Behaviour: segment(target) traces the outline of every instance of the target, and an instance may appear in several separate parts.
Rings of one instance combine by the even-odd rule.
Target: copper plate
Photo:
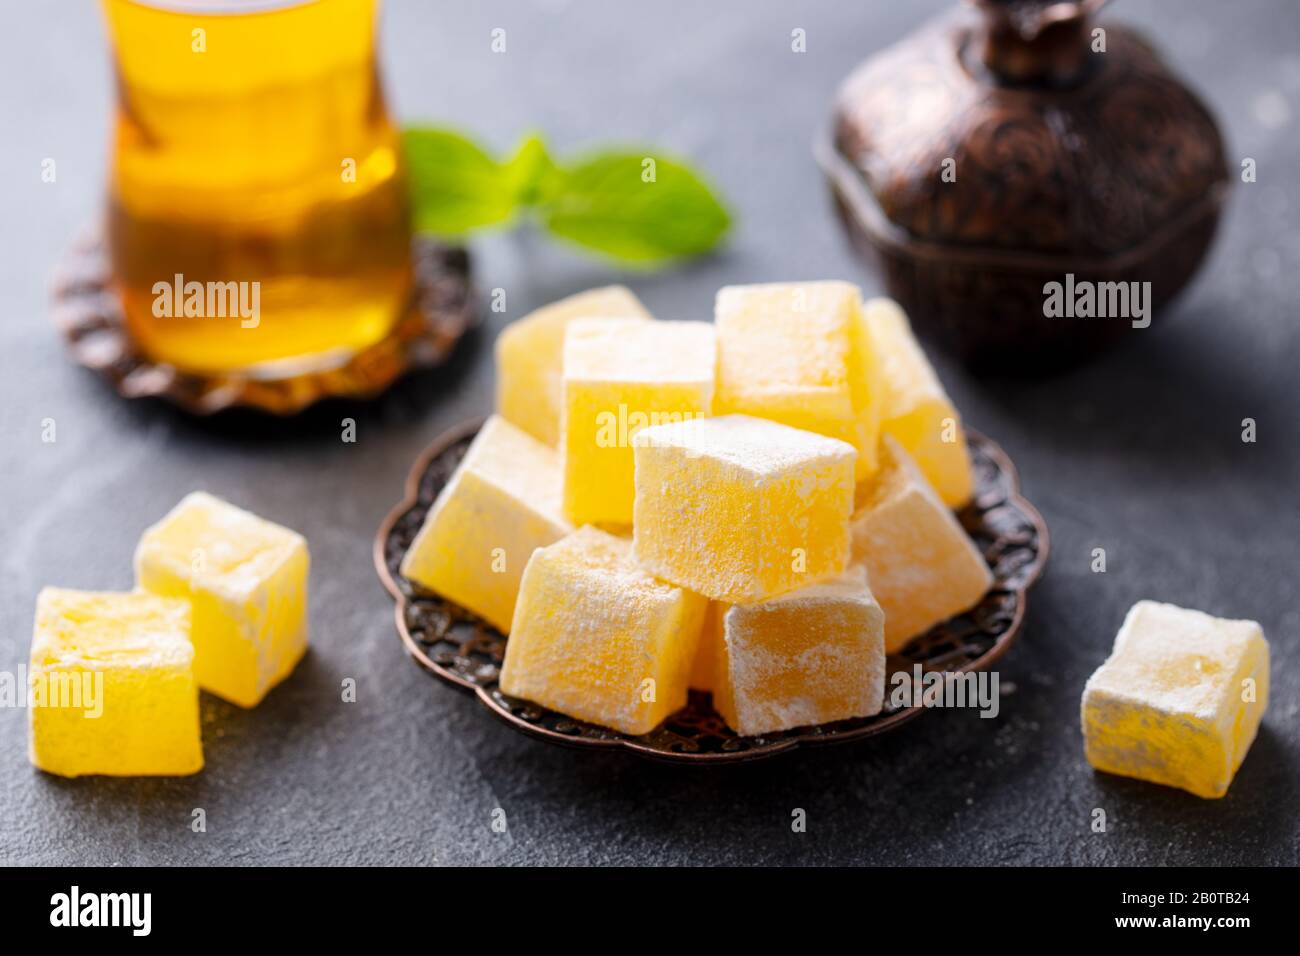
[[[438,493],[444,487],[483,422],[473,420],[442,435],[417,460],[407,479],[405,498],[387,515],[376,536],[373,557],[380,579],[396,601],[396,625],[405,649],[422,669],[457,687],[474,693],[491,712],[523,733],[567,746],[626,751],[666,762],[709,764],[762,759],[806,745],[848,742],[891,730],[919,714],[923,708],[886,709],[879,715],[753,737],[740,737],[728,729],[712,707],[709,695],[692,691],[688,705],[650,733],[635,737],[586,723],[501,692],[497,682],[507,637],[469,612],[408,582],[397,569]],[[1027,590],[1039,578],[1049,554],[1049,529],[1035,508],[1019,495],[1019,480],[1013,463],[994,442],[967,428],[967,439],[976,476],[976,497],[958,516],[995,573],[994,585],[977,607],[932,629],[888,660],[889,674],[921,665],[924,671],[970,671],[986,668],[1004,654],[1023,627]]]
[[[440,365],[448,359],[456,343],[477,321],[467,251],[418,236],[411,247],[416,283],[409,308],[386,338],[351,357],[343,366],[276,379],[235,373],[208,376],[185,372],[142,356],[127,331],[119,302],[110,287],[110,267],[100,231],[89,228],[75,240],[55,273],[52,284],[53,320],[64,336],[76,362],[99,373],[125,398],[160,397],[194,414],[207,415],[232,407],[255,408],[276,415],[291,415],[326,397],[367,398],[376,396],[407,371]]]

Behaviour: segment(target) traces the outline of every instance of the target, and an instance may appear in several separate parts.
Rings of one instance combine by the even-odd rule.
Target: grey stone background
[[[1090,367],[1041,383],[978,382],[941,358],[938,365],[968,421],[1006,446],[1055,535],[1050,573],[1031,595],[1028,629],[1000,667],[1006,694],[998,720],[938,710],[881,739],[731,770],[697,771],[554,748],[518,735],[460,694],[427,678],[404,657],[369,557],[372,537],[418,452],[445,428],[490,408],[492,339],[503,323],[563,294],[624,278],[661,318],[707,318],[716,287],[736,281],[845,277],[879,288],[842,242],[808,148],[838,81],[861,58],[900,37],[943,3],[624,2],[388,3],[382,36],[390,101],[399,116],[460,123],[503,150],[529,129],[543,129],[560,152],[602,142],[651,142],[693,157],[723,189],[739,219],[725,253],[672,272],[627,275],[527,235],[495,235],[474,242],[481,285],[507,289],[508,304],[444,371],[407,380],[372,407],[330,406],[286,425],[245,417],[196,422],[157,404],[125,403],[68,361],[48,320],[46,281],[55,258],[101,200],[112,88],[101,16],[91,1],[0,4],[0,482],[0,669],[15,670],[27,657],[34,598],[41,585],[127,589],[137,535],[185,493],[202,487],[306,533],[313,551],[312,651],[293,676],[252,713],[204,697],[205,772],[193,779],[53,779],[27,765],[25,711],[0,709],[0,863],[620,863],[1121,864],[1298,862],[1300,627],[1296,593],[1300,547],[1296,304],[1300,289],[1300,12],[1289,1],[1118,2],[1108,15],[1146,27],[1222,119],[1233,159],[1255,157],[1260,181],[1236,188],[1213,258],[1165,325]],[[1133,600],[1150,597],[1260,621],[1272,643],[1273,700],[1260,735],[1226,799],[1216,802],[1089,771],[1078,732],[1078,697]],[[489,53],[489,31],[507,28],[508,54]],[[343,416],[358,418],[359,442],[338,441]],[[359,702],[340,703],[342,678],[357,678]],[[1089,573],[1092,548],[1108,551],[1108,573]],[[791,28],[807,30],[808,53],[790,53]],[[42,158],[57,158],[58,183],[40,182]],[[1110,832],[1090,833],[1091,810],[1105,808]],[[1240,442],[1242,418],[1258,420],[1258,443]],[[189,831],[192,808],[207,810],[208,833]],[[41,443],[41,419],[57,420],[58,442]],[[807,810],[807,833],[791,833],[792,809]],[[496,807],[507,811],[506,835],[488,827]]]

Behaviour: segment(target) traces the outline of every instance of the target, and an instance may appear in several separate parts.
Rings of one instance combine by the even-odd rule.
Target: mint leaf
[[[533,206],[545,201],[554,193],[562,175],[541,138],[534,134],[527,137],[521,142],[514,155],[506,164],[511,180],[516,203],[523,206]]]
[[[541,221],[552,234],[627,262],[651,263],[704,253],[715,247],[730,227],[730,215],[701,178],[684,164],[653,153],[628,151],[597,153],[568,168],[556,190],[540,207]]]
[[[730,215],[700,177],[681,162],[647,152],[604,152],[589,156],[568,169],[556,163],[539,135],[526,136],[509,159],[500,162],[469,138],[451,130],[432,127],[411,127],[404,130],[402,140],[416,230],[456,239],[471,231],[512,221],[520,210],[533,210],[550,233],[606,255],[626,262],[651,263],[699,254],[715,247],[730,227]]]
[[[514,174],[509,166],[500,164],[474,142],[452,131],[428,127],[415,127],[404,130],[402,140],[412,202],[414,226],[419,231],[450,237],[460,236],[473,229],[507,222],[515,213],[517,192]]]

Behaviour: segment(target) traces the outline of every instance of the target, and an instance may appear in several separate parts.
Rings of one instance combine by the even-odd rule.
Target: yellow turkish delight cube
[[[296,532],[263,519],[204,492],[191,493],[143,535],[134,554],[137,586],[157,595],[190,599],[196,676],[200,687],[243,707],[256,706],[269,690],[290,674],[307,649],[307,589],[309,558],[306,540]]]
[[[721,634],[721,623],[718,616],[724,613],[730,605],[715,601],[709,601],[705,616],[701,637],[697,651],[693,660],[688,684],[690,688],[699,691],[710,692],[714,690],[716,675],[717,651],[715,646],[716,636]]]
[[[635,735],[647,733],[686,703],[688,678],[699,639],[707,602],[702,597],[653,578],[635,563],[629,541],[588,525],[550,546],[536,550],[525,569],[499,685],[504,693],[530,700],[576,718]]]
[[[909,453],[944,502],[951,508],[963,507],[973,494],[973,475],[959,415],[912,332],[907,317],[897,303],[885,298],[868,300],[863,309],[871,347],[879,362],[884,384],[882,431],[896,439]]]
[[[562,439],[564,511],[574,524],[628,525],[633,520],[634,474],[633,437],[643,426],[701,418],[711,413],[714,393],[716,348],[713,326],[703,322],[634,322],[600,319],[579,319],[569,324],[564,349]]]
[[[857,476],[860,481],[874,470],[883,403],[881,370],[865,331],[859,288],[846,282],[824,281],[792,284],[768,284],[725,287],[718,292],[715,307],[719,357],[716,414],[741,413],[769,419],[846,441],[858,449]]]
[[[455,472],[439,494],[405,556],[400,569],[403,576],[467,608],[508,634],[524,569],[534,550],[559,540],[572,530],[561,511],[561,476],[558,454],[499,416],[491,416],[477,434]]]
[[[1115,641],[1112,654],[1087,682],[1081,704],[1085,752],[1090,765],[1099,770],[1183,789],[1205,799],[1224,796],[1254,739],[1267,704],[1269,687],[1269,648],[1259,624],[1253,621],[1215,618],[1202,612],[1151,601],[1140,601],[1130,610]]]
[[[37,768],[67,777],[95,774],[121,776],[194,774],[203,768],[198,693],[193,667],[194,651],[190,638],[189,602],[139,593],[86,592],[45,587],[38,596],[29,672],[30,759]]]
[[[883,706],[885,672],[884,629],[885,615],[869,589],[866,570],[854,564],[840,575],[757,603],[730,606],[711,618],[715,629],[708,641],[715,654],[713,698],[715,707],[732,729],[742,735],[755,735],[880,713]]]
[[[852,520],[853,558],[866,566],[874,595],[885,612],[885,648],[891,654],[934,625],[974,606],[992,586],[993,576],[981,554],[901,445],[886,435],[880,443],[880,470],[858,491],[862,503]]]
[[[653,318],[639,300],[624,286],[610,286],[590,290],[566,298],[539,309],[506,327],[497,338],[495,346],[497,373],[497,411],[501,416],[548,446],[555,447],[559,442],[562,399],[561,368],[565,327],[575,318],[617,318],[647,320]]]
[[[635,436],[636,480],[634,539],[636,556],[653,574],[716,600],[738,603],[760,600],[845,570],[849,549],[848,524],[854,496],[854,447],[843,441],[742,414],[650,427]]]

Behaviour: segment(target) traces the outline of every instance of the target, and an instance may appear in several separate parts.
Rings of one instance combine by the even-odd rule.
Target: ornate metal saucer
[[[127,332],[118,300],[111,290],[109,263],[100,232],[91,228],[77,238],[56,271],[52,283],[53,317],[77,363],[100,374],[125,398],[157,397],[165,399],[192,413],[205,416],[231,407],[252,407],[276,415],[291,415],[326,397],[367,398],[377,395],[409,370],[439,366],[449,357],[456,343],[477,321],[467,252],[420,236],[411,245],[416,285],[409,308],[387,337],[335,368],[274,379],[235,374],[206,376],[183,372],[169,365],[152,362],[140,353]]]
[[[406,581],[397,568],[438,493],[448,481],[482,423],[474,420],[441,435],[417,460],[407,478],[405,498],[385,518],[375,539],[373,557],[381,581],[396,601],[396,626],[406,651],[422,669],[456,687],[473,692],[491,712],[523,733],[567,746],[626,751],[661,761],[692,764],[748,761],[768,757],[806,745],[842,743],[889,731],[920,714],[922,707],[887,708],[879,715],[753,737],[736,736],[712,709],[709,695],[692,691],[687,705],[650,733],[634,737],[586,723],[501,692],[497,682],[507,637],[469,612]],[[923,671],[972,671],[986,668],[1004,654],[1022,629],[1028,588],[1040,577],[1049,554],[1049,533],[1043,518],[1020,494],[1015,466],[997,444],[968,428],[967,439],[976,475],[976,497],[958,516],[994,571],[994,585],[977,607],[932,629],[887,660],[889,675],[921,665]]]

